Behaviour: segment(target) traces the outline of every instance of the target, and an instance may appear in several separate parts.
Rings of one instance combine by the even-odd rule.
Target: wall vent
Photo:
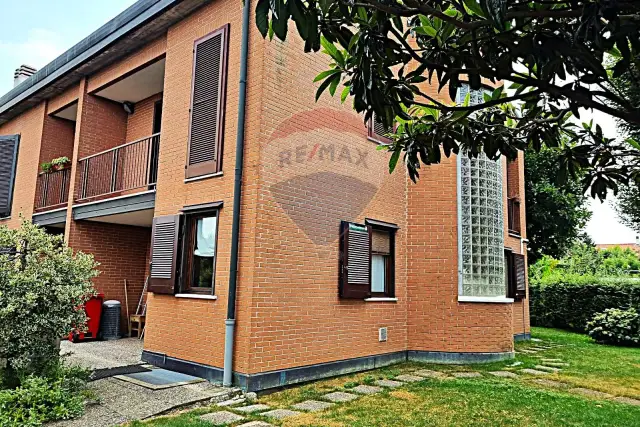
[[[387,327],[381,327],[383,328],[379,328],[379,342],[386,342],[387,340]]]

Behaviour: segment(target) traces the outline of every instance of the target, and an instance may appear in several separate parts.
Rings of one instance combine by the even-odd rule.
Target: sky
[[[0,30],[0,94],[4,94],[13,87],[13,73],[20,65],[25,64],[38,68],[42,67],[132,4],[136,0],[0,0],[0,9],[4,18]],[[590,199],[590,208],[594,214],[586,229],[587,233],[598,243],[629,243],[635,241],[635,233],[618,221],[610,198],[605,203]],[[591,115],[601,125],[608,136],[616,136],[615,122],[612,118],[602,113],[591,114],[586,112],[581,118],[587,121]]]

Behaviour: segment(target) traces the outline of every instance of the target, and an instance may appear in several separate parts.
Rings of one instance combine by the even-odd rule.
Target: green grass
[[[518,343],[516,349],[522,349],[551,342],[564,345],[533,355],[518,354],[516,360],[522,364],[514,367],[512,361],[470,366],[450,366],[409,363],[312,383],[261,396],[259,401],[275,408],[284,408],[307,399],[317,399],[325,393],[338,390],[346,391],[357,384],[369,384],[377,379],[388,378],[420,368],[448,371],[472,370],[485,371],[501,369],[515,371],[540,364],[540,359],[531,356],[562,359],[571,365],[556,373],[544,377],[567,383],[567,389],[560,390],[539,385],[532,377],[522,375],[517,379],[506,379],[487,376],[475,379],[427,379],[376,395],[362,397],[356,401],[337,405],[324,412],[293,417],[281,422],[269,420],[272,425],[293,426],[355,427],[374,426],[579,426],[640,426],[640,407],[611,401],[580,396],[567,391],[571,387],[585,387],[619,396],[624,396],[640,399],[640,349],[604,346],[596,344],[586,336],[551,329],[533,328],[532,335],[545,343],[532,342]],[[197,427],[211,426],[197,419],[200,414],[220,410],[213,407],[162,418],[143,423],[133,423],[137,427]],[[244,421],[261,419],[258,415]]]

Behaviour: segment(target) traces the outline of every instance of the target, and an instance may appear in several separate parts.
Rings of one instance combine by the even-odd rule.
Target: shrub
[[[44,422],[73,418],[82,414],[84,409],[85,391],[85,386],[88,375],[87,371],[76,368],[63,368],[59,366],[51,371],[52,377],[29,376],[24,378],[22,384],[17,388],[0,391],[0,427],[41,426]]]
[[[4,377],[9,386],[19,385],[19,379],[30,375],[49,376],[51,369],[55,369],[59,363],[59,351],[55,341],[68,333],[76,325],[82,327],[86,321],[86,316],[81,306],[94,292],[91,280],[97,274],[93,257],[79,252],[75,254],[64,243],[61,237],[50,235],[35,225],[24,221],[20,229],[13,230],[0,226],[0,358],[7,361]]]
[[[634,307],[627,310],[613,309],[608,309],[601,313],[596,314],[593,318],[587,325],[589,335],[598,342],[606,344],[640,346],[640,316]]]
[[[561,276],[556,275],[539,280],[531,279],[529,287],[530,295],[530,302],[531,324],[538,326],[551,327],[574,330],[585,333],[587,324],[595,314],[603,312],[607,309],[612,308],[626,309],[633,308],[640,310],[640,280],[632,278],[601,278],[594,276],[565,275]]]

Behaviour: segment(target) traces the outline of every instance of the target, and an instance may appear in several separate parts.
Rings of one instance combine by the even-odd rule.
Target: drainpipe
[[[223,385],[229,387],[233,382],[233,357],[235,322],[238,262],[241,200],[242,186],[242,175],[244,159],[244,145],[247,67],[248,55],[248,41],[250,0],[244,0],[242,27],[239,90],[238,115],[236,147],[236,153],[234,187],[233,215],[230,270],[227,315],[225,322],[225,339]]]

